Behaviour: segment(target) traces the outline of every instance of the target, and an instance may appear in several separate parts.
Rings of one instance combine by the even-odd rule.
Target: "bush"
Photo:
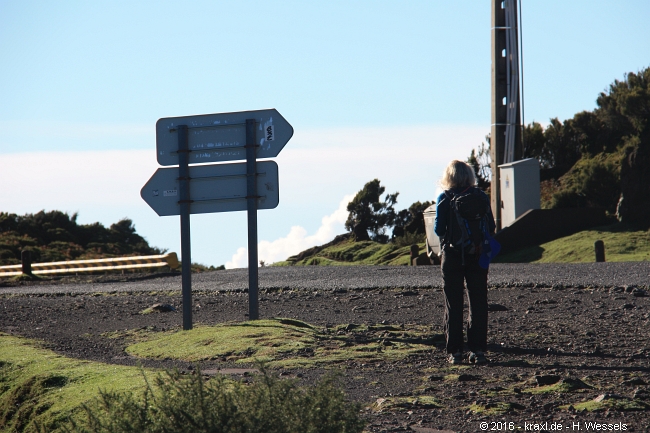
[[[20,250],[33,246],[32,259],[33,263],[48,261],[59,261],[79,259],[104,258],[119,256],[163,254],[166,250],[150,247],[145,239],[136,233],[135,227],[130,219],[125,218],[107,228],[99,223],[84,225],[77,224],[77,214],[71,216],[60,211],[41,211],[35,214],[18,215],[0,212],[0,245],[4,245],[1,249],[13,251],[15,258],[8,257],[0,258],[0,266],[20,259]]]
[[[97,400],[83,407],[83,415],[70,421],[68,432],[143,433],[173,432],[252,433],[360,433],[366,423],[359,416],[360,405],[348,402],[343,392],[335,386],[335,381],[331,376],[323,379],[314,386],[305,389],[298,387],[295,381],[279,379],[263,369],[251,384],[230,380],[220,374],[206,381],[199,372],[185,377],[176,371],[156,376],[154,386],[149,385],[138,398],[130,393],[102,392]]]
[[[391,242],[398,247],[410,246],[415,244],[419,244],[425,242],[426,238],[426,233],[414,233],[406,232],[403,236],[395,237]]]
[[[612,154],[600,154],[593,157],[584,157],[577,163],[560,180],[560,186],[553,195],[551,202],[551,208],[572,207],[601,207],[613,214],[620,194],[620,156],[617,152]]]

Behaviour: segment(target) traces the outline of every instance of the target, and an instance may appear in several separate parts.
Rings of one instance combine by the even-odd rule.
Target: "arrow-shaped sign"
[[[260,146],[257,151],[256,158],[271,158],[277,156],[293,135],[293,127],[274,109],[165,118],[160,118],[156,124],[156,147],[158,163],[163,166],[178,165],[178,146],[177,125],[188,125],[188,135],[189,164],[243,160],[247,158],[244,146],[246,142],[246,119],[255,119],[255,143]]]
[[[247,186],[246,163],[189,166],[190,183],[190,214],[225,212],[247,210]],[[159,216],[180,215],[179,169],[175,168],[159,168],[141,190],[141,196]],[[258,161],[257,166],[257,181],[258,209],[271,209],[277,207],[279,200],[278,167],[274,161]]]

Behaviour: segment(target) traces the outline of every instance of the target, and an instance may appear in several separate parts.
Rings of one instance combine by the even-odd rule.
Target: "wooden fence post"
[[[22,250],[21,253],[21,257],[22,273],[25,275],[32,275],[31,262],[31,256],[30,251],[26,250]]]
[[[605,251],[604,242],[601,240],[597,240],[594,245],[595,251],[595,258],[596,262],[605,262]]]

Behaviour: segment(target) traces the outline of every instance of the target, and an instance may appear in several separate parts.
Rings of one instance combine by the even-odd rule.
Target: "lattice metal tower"
[[[516,0],[492,0],[492,26],[491,35],[492,57],[492,95],[491,136],[491,167],[492,171],[491,192],[491,204],[497,225],[497,230],[501,229],[501,211],[502,207],[500,189],[499,165],[521,159],[523,153],[521,136],[522,130],[521,126],[519,56],[517,8]]]

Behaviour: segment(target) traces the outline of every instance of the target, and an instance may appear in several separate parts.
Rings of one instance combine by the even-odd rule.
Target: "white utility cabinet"
[[[500,172],[501,214],[501,227],[504,228],[512,223],[520,216],[530,209],[540,209],[540,168],[539,163],[534,157],[505,164],[499,166]]]

